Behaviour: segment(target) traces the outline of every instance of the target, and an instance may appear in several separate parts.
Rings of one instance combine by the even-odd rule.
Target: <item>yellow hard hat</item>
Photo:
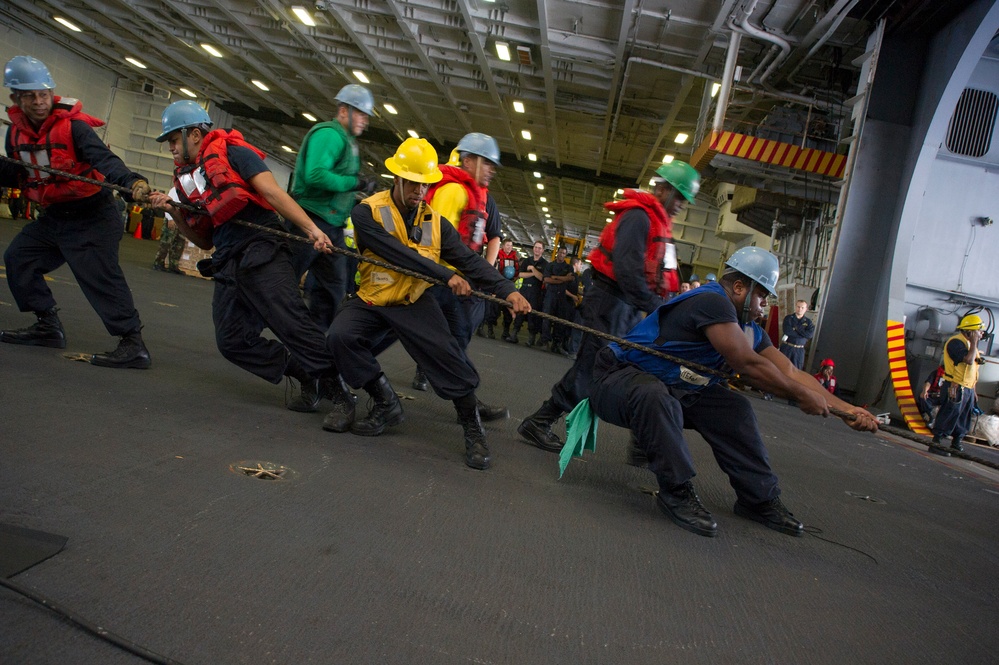
[[[962,318],[957,327],[958,330],[981,330],[983,327],[983,320],[978,314],[968,314]]]
[[[430,184],[438,182],[442,179],[443,174],[438,167],[438,160],[436,151],[426,139],[420,139],[408,138],[401,144],[394,155],[386,159],[384,163],[390,172],[397,176],[414,182]]]

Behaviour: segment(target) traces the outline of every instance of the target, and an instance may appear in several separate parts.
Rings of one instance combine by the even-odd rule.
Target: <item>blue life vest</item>
[[[697,288],[673,297],[631,330],[623,339],[694,363],[722,371],[726,366],[725,360],[707,339],[701,342],[664,341],[660,339],[660,319],[669,315],[671,309],[684,300],[711,292],[729,298],[723,287],[716,282],[709,282]],[[723,378],[713,375],[705,375],[670,361],[637,350],[625,349],[613,342],[610,347],[620,361],[631,363],[662,380],[666,385],[692,391],[697,391],[721,382]],[[754,349],[760,344],[766,332],[754,322],[742,327],[748,339]]]

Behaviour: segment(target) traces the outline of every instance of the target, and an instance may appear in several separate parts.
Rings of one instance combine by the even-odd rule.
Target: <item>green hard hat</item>
[[[657,168],[655,172],[659,177],[665,180],[677,190],[688,202],[693,203],[700,187],[700,177],[697,171],[688,163],[678,160],[674,160]]]

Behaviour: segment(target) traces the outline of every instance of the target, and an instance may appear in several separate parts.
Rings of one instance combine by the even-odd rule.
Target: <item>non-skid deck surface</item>
[[[966,462],[937,458],[902,440],[851,432],[839,420],[810,418],[781,402],[753,401],[788,505],[815,535],[790,538],[732,515],[734,495],[703,441],[691,434],[699,494],[720,523],[718,538],[702,538],[674,527],[655,507],[652,474],[624,464],[627,433],[602,424],[596,453],[572,462],[560,481],[555,457],[518,441],[516,425],[539,404],[570,361],[552,354],[488,339],[474,338],[470,353],[482,376],[481,399],[510,407],[511,419],[487,425],[494,468],[482,473],[464,467],[461,432],[450,403],[409,388],[414,364],[397,345],[382,358],[386,374],[406,399],[406,422],[375,439],[321,431],[322,415],[284,410],[284,390],[229,365],[216,351],[210,313],[212,283],[150,270],[155,242],[124,239],[121,260],[141,314],[154,367],[148,371],[104,369],[65,359],[59,350],[0,345],[0,522],[68,536],[66,550],[12,578],[107,628],[186,665],[346,663],[991,663],[996,652],[998,476]],[[27,600],[0,589],[0,663],[106,665],[142,662],[78,630]],[[103,351],[114,346],[65,267],[51,276],[72,353]],[[0,285],[0,328],[27,326],[34,318],[17,312],[6,286]],[[262,462],[286,468],[285,481],[251,478],[230,469]],[[6,247],[19,225],[0,219],[0,250]]]

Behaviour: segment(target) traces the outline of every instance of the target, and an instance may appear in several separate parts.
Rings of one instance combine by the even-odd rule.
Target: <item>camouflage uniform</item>
[[[179,232],[176,227],[170,229],[168,224],[164,224],[157,254],[154,260],[154,269],[162,269],[164,265],[164,259],[167,259],[166,270],[170,272],[180,272],[178,264],[187,240]]]

